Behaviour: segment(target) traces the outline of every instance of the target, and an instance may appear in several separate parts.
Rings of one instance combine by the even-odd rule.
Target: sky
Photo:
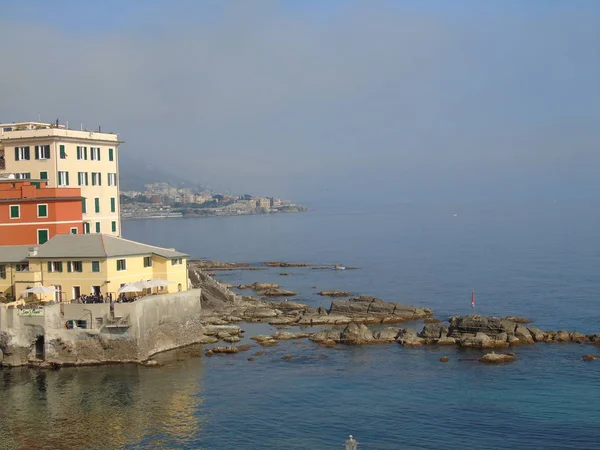
[[[0,0],[0,122],[35,120],[69,122],[69,126],[117,132],[122,140],[121,153],[223,191],[290,198],[305,202],[431,201],[446,201],[537,198],[600,198],[598,178],[600,133],[600,2],[595,0],[461,1],[219,0],[145,0],[86,2],[71,0]]]

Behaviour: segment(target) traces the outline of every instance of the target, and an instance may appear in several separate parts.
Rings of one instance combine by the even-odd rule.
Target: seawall
[[[115,303],[113,315],[108,304],[57,304],[29,310],[0,307],[0,364],[7,366],[34,364],[84,365],[117,362],[142,362],[157,353],[197,342],[202,338],[202,325],[200,321],[201,305],[201,289],[195,289],[186,292],[149,296],[132,303]]]

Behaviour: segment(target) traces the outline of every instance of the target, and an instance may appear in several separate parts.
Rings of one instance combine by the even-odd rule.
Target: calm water
[[[77,448],[340,449],[348,433],[357,436],[362,449],[439,448],[495,449],[568,448],[575,449],[600,448],[600,364],[582,362],[582,355],[600,349],[573,344],[517,347],[517,363],[493,368],[457,358],[479,356],[479,352],[440,348],[404,349],[396,344],[323,350],[306,340],[224,357],[190,358],[187,348],[159,356],[166,366],[156,369],[133,366],[115,366],[44,371],[20,369],[0,370],[0,448]],[[398,205],[389,212],[368,214],[358,211],[339,214],[323,212],[289,215],[125,222],[124,237],[182,249],[193,256],[244,262],[279,260],[325,264],[340,263],[361,269],[336,272],[302,268],[225,272],[217,277],[233,284],[270,280],[300,293],[299,299],[314,306],[330,303],[315,293],[324,289],[340,289],[433,308],[439,318],[470,312],[470,291],[476,290],[478,311],[484,314],[530,316],[543,330],[564,328],[586,332],[600,331],[599,283],[600,251],[600,210],[594,205],[551,203],[435,206]],[[268,325],[247,325],[247,336],[271,331]],[[246,361],[258,350],[266,351],[253,362]],[[441,355],[450,355],[450,363],[439,363]],[[281,360],[286,353],[294,356],[290,361]]]

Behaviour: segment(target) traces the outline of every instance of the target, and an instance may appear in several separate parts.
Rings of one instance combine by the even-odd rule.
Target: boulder
[[[299,295],[295,292],[281,289],[269,289],[262,293],[262,295],[269,297],[281,297],[294,296]]]
[[[373,340],[373,335],[370,329],[366,325],[362,324],[358,324],[354,322],[349,323],[341,333],[340,340],[342,343],[349,344],[364,344],[369,342]]]
[[[224,347],[216,347],[209,349],[211,350],[213,354],[220,353],[227,354],[231,354],[238,353],[239,349],[235,347],[231,346],[228,346]]]
[[[424,321],[425,324],[432,323],[441,323],[442,321],[442,320],[435,318],[428,318],[424,319]]]
[[[586,341],[587,341],[587,337],[583,334],[578,332],[574,332],[570,334],[571,341],[578,343],[582,343]]]
[[[464,334],[470,334],[474,335],[479,332],[483,333],[489,336],[495,336],[501,333],[505,333],[510,336],[513,335],[517,324],[514,322],[499,318],[480,316],[459,316],[457,317],[451,317],[450,320],[449,335],[453,337],[459,338]]]
[[[341,338],[341,333],[339,330],[329,329],[331,330],[326,330],[316,333],[309,337],[309,339],[316,342],[329,341],[339,342]]]
[[[554,341],[559,342],[568,342],[571,340],[570,333],[566,330],[561,330],[557,332],[555,338],[554,336]]]
[[[418,336],[416,330],[410,329],[400,329],[400,330],[395,341],[406,347],[419,347],[423,345],[423,339]]]
[[[447,336],[444,336],[436,341],[435,344],[440,345],[452,345],[456,344],[456,338],[451,337]]]
[[[512,317],[507,317],[504,319],[515,323],[527,324],[532,322],[533,321],[527,318],[519,317],[510,316]]]
[[[278,340],[287,340],[298,339],[307,338],[311,336],[311,333],[292,333],[284,331],[283,331],[275,333],[272,337],[273,339]]]
[[[350,297],[352,294],[348,292],[344,291],[335,290],[331,290],[329,291],[323,291],[319,292],[319,295],[323,296],[336,297]]]
[[[528,328],[523,325],[519,324],[518,324],[515,329],[515,335],[519,340],[521,344],[532,344],[534,343],[534,339]]]
[[[443,326],[439,323],[426,323],[422,330],[417,336],[427,339],[438,339],[442,337],[447,335],[448,331],[447,327]]]
[[[444,356],[440,358],[440,362],[447,362],[449,361],[449,357],[445,356]]]
[[[583,360],[586,361],[591,361],[600,359],[600,355],[587,354],[583,356]]]
[[[250,307],[244,312],[244,316],[248,318],[252,318],[261,319],[277,317],[283,313],[280,310],[268,308],[269,307]]]
[[[256,282],[251,285],[248,287],[256,291],[268,290],[273,289],[279,289],[280,285],[273,283],[264,283]]]
[[[546,335],[541,329],[534,327],[527,327],[527,328],[529,332],[532,336],[535,342],[544,342],[546,337]]]
[[[376,340],[393,342],[394,341],[395,341],[398,334],[400,330],[400,328],[396,327],[387,327],[382,330],[378,331],[374,333],[374,337]]]
[[[480,362],[494,364],[510,362],[517,360],[514,355],[504,354],[497,354],[492,352],[487,354],[486,354],[479,359]]]
[[[460,347],[471,348],[486,348],[490,346],[492,340],[486,333],[478,332],[474,335],[470,334],[466,334],[461,337],[459,341]]]
[[[231,343],[235,343],[241,341],[241,339],[237,336],[228,336],[221,339],[225,342]]]
[[[600,344],[600,333],[594,333],[596,334],[591,334],[586,336],[589,340],[591,342],[595,344]]]

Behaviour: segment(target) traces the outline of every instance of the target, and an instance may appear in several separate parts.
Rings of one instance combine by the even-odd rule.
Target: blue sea
[[[488,366],[474,361],[482,352],[430,347],[411,349],[392,344],[325,349],[305,340],[266,348],[259,347],[234,355],[194,358],[186,348],[159,355],[164,367],[113,366],[74,368],[46,371],[25,368],[0,370],[0,448],[62,448],[343,449],[348,434],[354,435],[363,449],[600,449],[600,361],[583,362],[585,353],[600,354],[600,347],[574,344],[540,344],[515,348],[518,360],[510,365]],[[297,300],[316,306],[330,304],[317,291],[339,289],[433,309],[439,318],[471,313],[471,290],[475,291],[478,314],[530,317],[538,328],[600,333],[600,209],[597,204],[555,201],[534,203],[431,204],[396,203],[385,208],[318,209],[299,214],[133,221],[123,223],[124,237],[182,250],[194,257],[259,264],[272,260],[318,264],[341,264],[358,270],[333,271],[298,268],[219,272],[216,278],[234,285],[267,280],[299,293]],[[247,336],[276,331],[267,324],[242,324]],[[451,358],[446,364],[439,361],[442,355]],[[419,329],[423,323],[407,323]]]

